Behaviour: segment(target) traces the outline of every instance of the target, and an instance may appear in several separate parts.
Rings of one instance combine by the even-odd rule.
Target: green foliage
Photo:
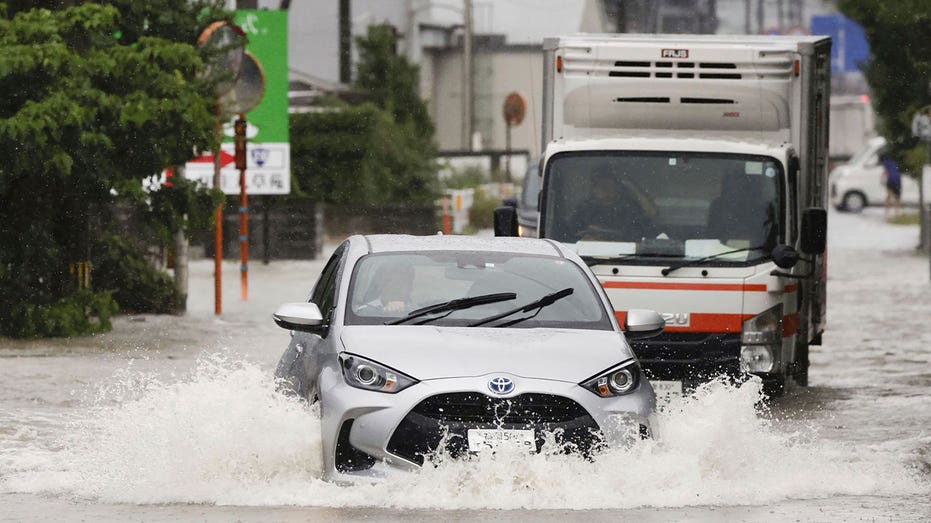
[[[11,309],[0,315],[0,334],[21,338],[44,337],[56,337],[93,334],[111,330],[110,318],[119,308],[108,292],[92,292],[85,289],[76,291],[48,304],[40,305],[23,302],[13,305]]]
[[[872,58],[863,69],[872,91],[874,107],[880,118],[880,132],[889,142],[895,155],[906,163],[908,169],[913,173],[919,173],[922,155],[908,152],[921,147],[911,135],[911,119],[918,110],[930,104],[929,83],[931,79],[931,41],[928,37],[931,32],[931,3],[926,0],[900,0],[892,3],[887,0],[838,0],[838,6],[842,12],[862,26],[871,49]]]
[[[290,123],[292,171],[298,196],[334,205],[360,207],[379,207],[387,204],[420,206],[431,205],[437,195],[434,160],[433,127],[426,106],[418,94],[418,69],[396,54],[393,32],[389,26],[370,26],[367,37],[357,39],[360,58],[357,73],[357,86],[368,93],[370,102],[353,107],[331,100],[326,101],[326,111],[292,115]]]
[[[141,253],[139,247],[128,240],[116,235],[107,235],[97,241],[92,262],[95,288],[108,291],[120,305],[121,311],[133,313],[173,313],[177,311],[178,297],[173,281],[168,275],[154,268]]]
[[[161,227],[176,228],[184,225],[184,212],[198,213],[207,194],[173,194],[146,196],[138,188],[143,177],[160,172],[166,166],[184,164],[194,150],[213,146],[215,121],[211,81],[197,79],[204,61],[195,44],[199,31],[214,19],[228,18],[219,1],[156,0],[151,2],[116,0],[93,3],[19,1],[0,8],[0,131],[0,259],[0,308],[21,303],[22,317],[35,319],[39,311],[78,310],[69,305],[74,296],[67,269],[69,262],[88,260],[95,230],[91,228],[92,216],[102,215],[115,201],[154,202],[153,213]],[[68,329],[38,328],[18,330],[43,335]]]
[[[212,227],[216,207],[225,201],[221,189],[199,190],[196,186],[197,182],[189,180],[182,176],[174,176],[171,187],[163,186],[149,193],[147,200],[137,200],[149,218],[147,226],[163,244],[170,242],[174,232],[181,230],[208,229]]]
[[[482,184],[490,182],[491,178],[487,171],[477,166],[468,166],[460,169],[452,168],[450,174],[441,178],[441,184],[444,189],[458,189],[475,188]]]
[[[370,99],[379,107],[386,110],[393,115],[395,121],[403,125],[411,124],[410,129],[419,137],[427,142],[433,137],[434,127],[426,105],[419,95],[419,68],[397,54],[394,28],[387,24],[369,26],[366,37],[356,39],[359,56],[359,61],[355,84],[370,93]]]
[[[484,191],[476,190],[473,197],[473,203],[469,210],[469,225],[476,229],[489,229],[493,227],[493,222],[494,210],[501,205],[501,200],[487,195]]]
[[[890,217],[887,220],[888,223],[898,225],[919,225],[920,221],[920,214],[916,212],[914,213],[905,213]]]
[[[396,124],[388,113],[370,104],[333,111],[292,115],[290,124],[292,173],[301,193],[314,200],[337,205],[369,206],[373,207],[388,204],[430,205],[436,196],[436,188],[432,158],[424,154],[417,137],[410,133],[407,125]]]

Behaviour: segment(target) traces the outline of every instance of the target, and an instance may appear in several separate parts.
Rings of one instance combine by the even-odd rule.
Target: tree
[[[926,0],[903,0],[892,2],[885,0],[839,0],[838,6],[845,15],[861,25],[871,48],[872,59],[862,68],[871,88],[874,107],[880,119],[880,132],[887,138],[895,154],[901,159],[905,159],[911,173],[918,173],[924,158],[924,151],[911,135],[911,119],[919,109],[931,103],[929,88],[931,76],[931,4]]]
[[[211,196],[186,185],[162,195],[145,196],[140,189],[142,178],[189,160],[193,150],[211,147],[215,122],[210,81],[196,80],[203,63],[195,44],[199,29],[218,17],[228,17],[215,2],[189,2],[185,0],[158,0],[151,2],[116,0],[108,3],[86,3],[62,9],[59,2],[16,2],[12,8],[0,5],[0,107],[0,193],[0,335],[31,335],[79,333],[107,327],[104,323],[76,325],[74,329],[47,329],[35,321],[47,308],[63,304],[78,292],[71,273],[75,262],[89,261],[94,238],[102,235],[107,213],[115,201],[127,199],[135,203],[172,199],[166,194],[183,190],[192,200],[209,200]],[[104,308],[102,294],[94,301]],[[55,9],[39,8],[36,4],[59,7]]]
[[[376,207],[388,205],[430,206],[438,194],[435,161],[436,151],[433,139],[434,127],[425,104],[419,96],[419,69],[396,54],[393,28],[386,25],[369,26],[367,37],[357,39],[360,58],[357,65],[356,86],[367,94],[368,102],[352,108],[338,101],[320,112],[292,115],[291,122],[292,167],[296,184],[302,192],[313,199],[333,205],[360,207]]]
[[[359,52],[359,62],[357,66],[356,86],[368,92],[373,103],[392,114],[396,122],[402,125],[412,124],[412,130],[422,139],[428,142],[433,138],[434,127],[426,105],[419,95],[419,67],[409,63],[406,58],[396,53],[396,35],[393,27],[386,24],[369,26],[366,37],[360,37],[356,39]]]

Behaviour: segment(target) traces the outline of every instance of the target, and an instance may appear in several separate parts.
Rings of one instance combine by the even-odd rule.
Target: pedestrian
[[[894,215],[898,215],[901,210],[901,174],[897,164],[893,158],[887,153],[883,153],[880,158],[883,169],[881,177],[881,181],[885,186],[887,191],[884,208],[884,216],[888,218],[890,207],[894,205]]]

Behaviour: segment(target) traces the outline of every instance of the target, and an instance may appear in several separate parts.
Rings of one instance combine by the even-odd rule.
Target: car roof
[[[506,252],[566,257],[568,251],[558,243],[550,240],[531,238],[507,237],[491,237],[456,235],[440,235],[420,236],[393,234],[364,235],[370,253],[453,250],[458,251],[487,251]]]

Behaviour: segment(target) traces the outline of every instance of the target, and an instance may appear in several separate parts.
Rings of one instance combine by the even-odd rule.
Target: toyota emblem
[[[494,393],[500,395],[508,394],[514,390],[514,382],[509,378],[500,376],[491,379],[488,383],[489,390]]]

